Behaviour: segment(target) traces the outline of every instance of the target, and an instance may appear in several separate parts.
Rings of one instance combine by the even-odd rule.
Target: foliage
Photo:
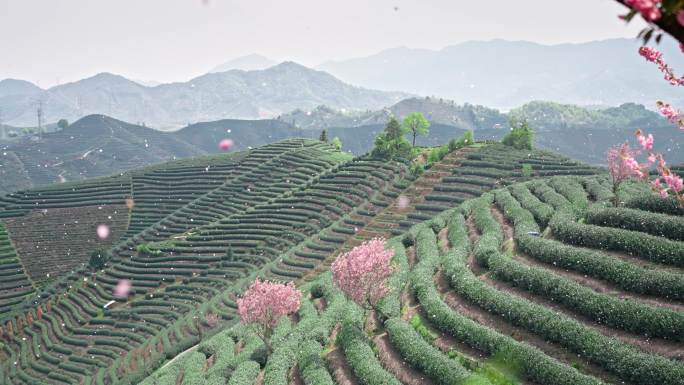
[[[405,132],[398,121],[393,116],[388,122],[384,131],[377,136],[375,140],[375,144],[373,149],[371,155],[375,157],[388,160],[395,159],[402,159],[407,160],[411,155],[411,146],[405,138],[404,136]]]
[[[521,167],[521,175],[524,177],[531,177],[532,175],[532,167],[531,165],[527,163],[523,163]]]
[[[320,135],[319,140],[323,142],[328,142],[327,133],[325,129],[323,129]]]
[[[413,163],[412,163],[410,168],[410,172],[413,177],[417,177],[421,175],[425,172],[425,168],[423,164],[419,162],[415,162]]]
[[[621,251],[657,262],[680,267],[684,266],[684,243],[663,238],[635,231],[577,223],[571,218],[556,215],[549,225],[557,238],[571,244],[609,250]]]
[[[331,142],[331,144],[338,150],[342,150],[342,146],[343,146],[342,142],[340,138],[336,136],[336,138],[335,136]]]
[[[285,285],[261,280],[257,278],[237,301],[239,315],[241,320],[245,323],[253,325],[257,334],[265,342],[269,355],[272,350],[270,339],[278,322],[282,317],[296,312],[300,306],[301,292],[297,290],[292,282]]]
[[[394,270],[390,261],[395,252],[387,249],[385,239],[375,238],[360,245],[337,258],[331,267],[334,282],[348,297],[361,306],[368,308],[375,306],[381,298],[388,293],[387,281]]]
[[[455,361],[450,359],[436,348],[426,341],[414,330],[412,326],[398,318],[392,318],[385,321],[385,326],[392,344],[399,352],[405,360],[418,369],[425,373],[438,384],[445,385],[461,385],[471,374],[465,368]]]
[[[259,373],[260,367],[258,363],[254,361],[246,361],[241,363],[231,375],[228,385],[246,385],[253,384]]]
[[[403,131],[412,134],[412,146],[416,147],[415,146],[416,139],[417,135],[427,135],[430,125],[429,121],[425,118],[423,114],[419,112],[414,112],[407,115],[403,121],[402,125]]]
[[[62,130],[63,130],[69,127],[69,123],[68,120],[64,119],[60,119],[57,124],[58,128]]]
[[[139,254],[147,256],[158,256],[162,255],[162,254],[161,250],[154,248],[152,245],[148,244],[141,244],[136,247],[136,250]]]
[[[624,208],[594,208],[589,210],[586,215],[586,222],[590,224],[613,227],[642,232],[657,236],[665,237],[673,240],[684,241],[684,218],[663,214],[646,212],[646,211]]]
[[[362,385],[372,385],[376,384],[393,385],[401,385],[401,383],[391,374],[386,371],[380,363],[372,349],[367,338],[361,330],[353,323],[348,320],[344,320],[337,336],[337,344],[343,349],[345,358],[351,369]]]
[[[97,270],[103,269],[105,265],[109,258],[108,253],[106,249],[97,249],[91,253],[88,264],[92,269]]]
[[[448,143],[449,152],[451,152],[464,147],[474,144],[474,134],[472,130],[468,130],[458,139],[452,138]]]
[[[533,138],[534,136],[533,131],[525,119],[519,122],[512,118],[511,123],[511,130],[502,140],[502,144],[513,147],[520,150],[529,150],[533,149]]]

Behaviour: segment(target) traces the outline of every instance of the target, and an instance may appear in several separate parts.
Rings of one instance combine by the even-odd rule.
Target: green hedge
[[[415,331],[411,325],[397,318],[390,318],[384,324],[392,344],[409,364],[423,372],[437,384],[446,385],[459,385],[464,383],[472,374],[456,361],[451,359],[427,342]]]
[[[386,371],[378,360],[369,343],[368,339],[360,329],[352,322],[345,320],[342,325],[337,335],[337,345],[341,347],[344,353],[347,362],[353,373],[361,385],[403,385],[393,375]]]
[[[684,364],[656,355],[645,353],[630,345],[621,342],[614,338],[605,336],[566,316],[557,313],[542,306],[508,293],[497,290],[475,277],[465,264],[465,259],[447,264],[450,283],[459,295],[485,310],[503,317],[510,322],[585,357],[608,370],[623,380],[639,384],[681,384],[680,378],[684,378]]]
[[[652,337],[659,337],[677,340],[684,340],[684,313],[665,308],[651,306],[630,300],[625,300],[609,295],[599,293],[576,282],[556,275],[546,270],[524,265],[506,256],[498,254],[490,257],[489,262],[490,269],[494,272],[497,278],[511,283],[516,286],[560,304],[601,324]]]
[[[674,198],[668,198],[664,199],[653,194],[639,194],[626,200],[625,207],[665,214],[683,216],[684,214],[684,208],[680,207]]]
[[[642,232],[657,236],[665,237],[673,240],[684,241],[684,217],[681,217],[627,208],[595,208],[587,211],[586,218],[587,223],[602,226],[607,226]]]
[[[298,363],[298,367],[303,381],[305,385],[335,385],[327,369],[326,364],[323,358],[323,348],[320,343],[312,340],[306,340],[299,344]]]
[[[254,361],[246,361],[237,366],[237,367],[232,374],[227,384],[230,385],[249,385],[254,384],[259,373],[260,367],[258,363]]]
[[[604,227],[593,225],[576,223],[569,215],[556,215],[549,224],[557,238],[568,243],[588,247],[626,252],[652,261],[680,267],[684,267],[684,243],[665,239],[655,236],[635,231]]]
[[[468,318],[453,310],[441,300],[440,296],[434,285],[433,276],[440,263],[440,256],[434,253],[419,253],[417,255],[419,261],[411,274],[411,287],[427,316],[426,318],[439,329],[472,347],[490,355],[501,354],[516,358],[520,365],[522,373],[534,382],[539,384],[580,385],[600,384],[598,380],[580,373],[575,369],[555,360],[536,348],[499,333]],[[454,247],[442,258],[447,265],[464,263],[469,249],[464,216],[454,211],[448,221],[449,239]],[[420,242],[435,242],[430,239],[418,239],[419,250],[435,250],[436,246],[421,247]]]

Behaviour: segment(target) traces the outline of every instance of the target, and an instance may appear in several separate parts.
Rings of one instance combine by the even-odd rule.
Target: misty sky
[[[31,81],[44,87],[75,80],[102,72],[113,72],[135,80],[182,81],[197,76],[230,59],[252,53],[257,53],[279,60],[292,60],[311,66],[330,60],[342,59],[371,54],[384,49],[399,46],[438,49],[461,41],[500,38],[512,40],[528,40],[543,43],[579,42],[616,37],[635,37],[642,23],[634,22],[628,27],[616,17],[625,10],[613,0],[508,0],[472,1],[448,0],[0,0],[0,78],[17,78]]]

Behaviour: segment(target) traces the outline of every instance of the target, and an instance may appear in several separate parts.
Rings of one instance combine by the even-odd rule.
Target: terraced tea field
[[[328,272],[299,287],[306,293],[298,315],[282,320],[275,333],[274,354],[261,366],[260,340],[240,323],[202,342],[199,347],[145,380],[142,384],[204,383],[255,384],[512,384],[516,383],[565,384],[629,383],[634,384],[681,384],[684,377],[683,353],[684,317],[682,298],[684,251],[682,243],[682,216],[659,212],[636,196],[645,192],[641,185],[626,189],[624,199],[631,208],[611,208],[612,195],[604,177],[556,177],[549,180],[535,180],[498,189],[442,213],[388,242],[395,253],[391,294],[369,313],[346,299],[334,285]]]
[[[1,381],[13,384],[135,384],[154,373],[146,382],[163,384],[250,383],[318,383],[333,378],[339,383],[436,383],[452,377],[434,373],[432,361],[413,362],[423,356],[450,370],[463,370],[461,379],[473,373],[505,375],[496,368],[500,346],[518,349],[528,343],[522,329],[514,333],[502,323],[479,325],[514,341],[513,345],[468,345],[461,335],[442,331],[410,284],[421,264],[419,233],[429,227],[444,249],[432,257],[435,289],[447,300],[446,292],[457,294],[448,284],[446,270],[436,264],[456,246],[445,245],[447,219],[460,212],[466,216],[464,228],[472,233],[468,254],[474,256],[481,239],[473,229],[473,198],[506,185],[516,199],[559,187],[566,179],[539,180],[542,176],[596,174],[599,170],[543,151],[521,152],[496,144],[480,144],[453,152],[418,177],[410,175],[405,164],[362,157],[352,159],[320,141],[288,140],[230,156],[178,161],[113,177],[22,192],[3,197],[1,214],[11,230],[9,235],[23,260],[21,242],[42,231],[38,226],[13,238],[11,226],[39,215],[55,215],[62,210],[124,210],[130,219],[112,224],[110,259],[103,269],[95,271],[77,262],[72,272],[47,283],[39,279],[50,259],[37,252],[25,258],[33,263],[20,264],[31,287],[29,300],[12,302],[0,318],[3,330]],[[372,237],[398,236],[392,239],[398,271],[393,280],[397,290],[369,315],[350,303],[333,287],[327,267],[338,254]],[[312,293],[297,317],[280,329],[281,341],[264,368],[254,363],[263,344],[237,321],[235,299],[257,275],[279,281],[295,280],[302,289]],[[557,356],[542,350],[536,357],[578,378],[622,379],[611,372],[598,373],[596,363],[568,359],[575,351],[552,345],[565,355]],[[489,264],[468,264],[488,284],[496,278]],[[130,280],[131,289],[127,299],[113,296],[115,286],[123,280]],[[416,329],[421,333],[418,354],[401,349],[414,345]],[[501,239],[507,250],[523,248],[515,240]],[[84,251],[88,234],[75,232]],[[538,213],[540,230],[552,220]],[[452,312],[481,321],[478,314]],[[587,205],[607,201],[590,196]],[[679,312],[674,299],[668,309]],[[505,221],[496,209],[493,218]],[[488,200],[502,192],[483,195]],[[554,205],[549,216],[561,211]],[[582,216],[587,207],[572,213]],[[503,233],[512,230],[502,222]],[[597,188],[580,183],[581,189]],[[14,265],[12,275],[22,272]],[[363,378],[378,375],[377,381]],[[534,383],[538,378],[525,374]],[[88,222],[91,228],[100,220]]]

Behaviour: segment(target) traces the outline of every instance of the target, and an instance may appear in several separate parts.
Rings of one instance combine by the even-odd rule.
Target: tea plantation
[[[3,197],[0,212],[8,234],[0,240],[0,324],[2,328],[0,384],[497,384],[596,384],[600,383],[681,384],[684,377],[684,238],[683,212],[670,202],[651,198],[646,186],[628,183],[620,194],[621,207],[613,208],[611,188],[601,170],[547,152],[514,150],[499,144],[480,143],[451,152],[420,175],[410,174],[407,164],[345,155],[324,142],[293,139],[234,154],[177,161],[110,177],[19,192]],[[394,252],[390,294],[370,312],[347,300],[333,284],[327,267],[341,253],[373,237],[387,237]],[[274,351],[266,360],[263,342],[238,320],[235,299],[257,275],[274,281],[294,281],[305,294],[299,313],[280,322],[273,338]],[[74,221],[61,210],[82,212],[86,230],[60,240],[82,253],[71,259],[27,250],[24,244],[46,232],[38,226],[15,226],[39,214]],[[96,269],[87,264],[90,253],[103,245],[87,241],[105,219],[94,217],[96,211],[112,212],[105,265]],[[114,289],[122,279],[130,280],[132,290],[126,299],[113,296]],[[43,279],[46,270],[56,272],[52,279]]]

